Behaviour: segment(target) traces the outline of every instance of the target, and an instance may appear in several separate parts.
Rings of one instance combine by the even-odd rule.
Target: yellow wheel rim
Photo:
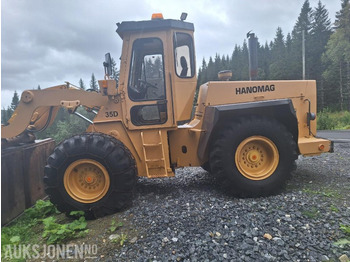
[[[100,163],[94,160],[88,159],[82,159],[74,162],[69,165],[64,174],[64,186],[68,194],[75,200],[82,203],[93,203],[103,198],[106,194],[108,190],[110,185],[110,181],[108,173],[105,167]]]
[[[269,139],[265,137],[261,136],[253,136],[248,138],[247,138],[240,143],[236,151],[235,156],[235,162],[238,169],[242,175],[251,180],[261,180],[265,179],[269,177],[273,174],[277,167],[279,162],[279,155],[278,150],[275,144]]]

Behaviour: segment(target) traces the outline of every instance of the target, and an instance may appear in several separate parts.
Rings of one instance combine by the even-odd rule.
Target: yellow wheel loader
[[[72,210],[82,210],[91,216],[98,217],[118,211],[131,203],[137,176],[150,178],[173,177],[176,168],[202,166],[214,176],[225,190],[242,197],[266,196],[280,191],[289,177],[298,155],[311,156],[333,151],[333,145],[331,141],[316,137],[316,81],[211,81],[200,86],[197,105],[192,117],[192,107],[197,83],[193,35],[195,26],[183,17],[179,20],[164,19],[159,14],[146,21],[130,21],[118,23],[117,33],[123,41],[119,85],[108,77],[111,73],[110,55],[106,55],[105,69],[106,78],[99,81],[100,90],[96,93],[81,90],[68,83],[42,90],[29,90],[22,93],[20,102],[12,117],[2,129],[2,144],[33,140],[33,134],[46,128],[53,122],[59,108],[63,107],[70,113],[78,114],[75,109],[82,106],[96,114],[93,120],[85,119],[91,123],[84,134],[76,135],[60,143],[48,159],[44,179],[47,194],[60,211],[68,213]],[[223,72],[223,79],[228,80],[228,72]]]

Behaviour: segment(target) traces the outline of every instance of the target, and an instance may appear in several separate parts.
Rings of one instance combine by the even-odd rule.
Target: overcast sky
[[[1,0],[1,108],[9,106],[15,89],[20,94],[23,90],[37,88],[38,84],[42,88],[62,84],[67,81],[77,85],[80,77],[88,87],[93,72],[97,79],[102,79],[104,74],[102,63],[106,52],[110,52],[115,59],[119,67],[119,61],[122,41],[115,32],[117,22],[150,19],[152,13],[161,12],[165,18],[178,19],[183,11],[188,13],[187,21],[194,23],[195,28],[196,56],[199,64],[204,57],[207,59],[217,53],[221,55],[231,55],[235,44],[242,45],[248,31],[252,30],[258,37],[260,43],[273,40],[277,27],[281,27],[285,35],[291,32],[301,10],[304,0],[178,0],[174,1],[160,0],[27,0]],[[341,9],[340,0],[321,0],[329,12],[329,16],[334,23],[335,13]],[[316,7],[318,0],[310,0],[311,7]]]

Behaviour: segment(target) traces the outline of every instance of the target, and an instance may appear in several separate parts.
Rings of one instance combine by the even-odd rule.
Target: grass
[[[350,225],[341,224],[340,227],[340,228],[343,232],[345,234],[350,237]]]
[[[317,116],[317,129],[320,130],[344,129],[350,129],[350,112],[348,111],[344,111],[332,112],[332,111],[328,109],[324,109],[324,110],[318,113]]]
[[[335,189],[327,188],[319,188],[316,190],[308,188],[304,188],[303,191],[304,192],[309,194],[320,195],[329,198],[341,198],[341,194],[337,191]]]
[[[311,219],[313,219],[317,218],[320,214],[319,210],[315,207],[311,207],[310,209],[302,211],[301,213],[305,216]]]
[[[339,209],[335,206],[332,204],[330,207],[330,211],[337,213],[339,213]]]

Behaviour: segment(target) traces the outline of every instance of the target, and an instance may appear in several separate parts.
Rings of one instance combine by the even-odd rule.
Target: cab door
[[[127,83],[127,98],[126,100],[127,108],[128,128],[132,130],[139,129],[164,128],[174,126],[172,107],[172,98],[169,77],[166,73],[167,63],[168,63],[165,49],[166,33],[157,33],[157,37],[145,34],[141,38],[131,37],[132,47],[130,55],[130,66]]]

